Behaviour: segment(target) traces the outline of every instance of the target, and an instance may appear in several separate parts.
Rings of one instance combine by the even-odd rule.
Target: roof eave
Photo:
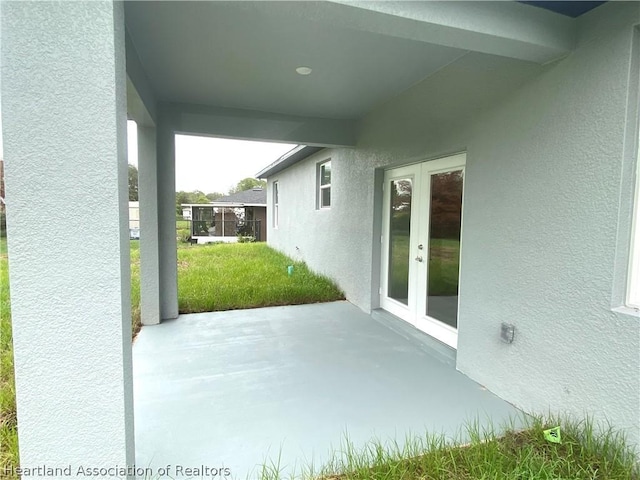
[[[279,172],[324,149],[323,147],[299,145],[256,174],[256,178],[265,179]]]

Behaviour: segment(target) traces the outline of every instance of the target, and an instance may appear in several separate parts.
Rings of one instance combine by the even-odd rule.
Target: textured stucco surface
[[[294,258],[304,260],[316,270],[334,279],[348,295],[351,302],[366,310],[370,302],[370,293],[366,284],[369,279],[367,270],[371,268],[371,211],[365,207],[372,203],[373,170],[366,162],[333,161],[332,155],[347,152],[323,151],[269,179],[268,204],[268,243],[285,251]],[[316,181],[317,165],[330,158],[332,162],[331,209],[316,209]],[[273,200],[272,187],[273,181],[279,181],[279,228],[273,228],[270,204]]]
[[[485,117],[476,128],[469,150],[473,161],[468,164],[461,292],[458,368],[503,397],[530,411],[544,412],[547,408],[579,416],[588,413],[627,429],[632,441],[640,443],[640,317],[611,312],[618,228],[618,209],[632,204],[633,179],[623,177],[625,128],[633,28],[640,20],[640,4],[608,5],[609,17],[598,17],[598,10],[585,17],[577,51]],[[497,335],[501,320],[516,324],[516,340],[511,346],[500,343]],[[633,116],[638,116],[638,104],[629,104]]]
[[[372,112],[361,122],[357,148],[323,151],[269,178],[269,190],[279,180],[280,224],[276,230],[269,219],[269,243],[335,279],[353,303],[366,310],[376,306],[379,267],[375,244],[379,242],[380,168],[424,160],[461,151],[467,151],[457,368],[505,399],[530,412],[563,412],[578,416],[588,413],[627,429],[632,442],[640,442],[640,322],[637,316],[611,311],[622,301],[611,293],[624,279],[623,265],[628,257],[628,219],[619,213],[629,211],[634,187],[627,174],[633,171],[635,149],[625,148],[628,123],[637,117],[636,81],[629,83],[634,27],[640,20],[638,3],[615,1],[599,8],[578,19],[578,43],[574,52],[563,60],[543,67],[480,54],[469,54]],[[332,208],[324,212],[315,210],[316,163],[332,158]],[[516,324],[516,339],[512,345],[501,344],[499,334],[502,320]]]
[[[177,278],[177,252],[175,194],[175,136],[172,124],[168,119],[165,111],[161,110],[159,114],[159,122],[156,132],[157,148],[156,152],[157,158],[157,201],[158,223],[159,275],[159,281],[160,313],[161,319],[172,319],[178,317]]]
[[[129,248],[127,217],[126,99],[123,5],[109,2],[2,2],[2,105],[10,261],[10,281],[21,466],[110,466],[134,461],[132,405]],[[46,240],[33,241],[35,231]],[[42,199],[34,209],[34,198]]]
[[[138,177],[140,208],[140,228],[141,232],[140,241],[140,299],[141,321],[143,325],[153,325],[160,322],[160,291],[158,229],[158,207],[157,203],[158,195],[156,141],[156,129],[152,127],[142,127],[138,126],[138,163],[139,173]]]

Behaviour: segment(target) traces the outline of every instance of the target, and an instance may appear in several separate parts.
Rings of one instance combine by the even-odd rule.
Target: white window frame
[[[274,181],[272,185],[273,205],[273,227],[277,229],[279,222],[279,181]]]
[[[636,167],[635,196],[633,210],[632,229],[630,246],[629,267],[626,301],[626,305],[631,308],[640,309],[640,190],[640,133],[639,131],[638,151]]]
[[[327,164],[331,165],[331,159],[327,159],[317,164],[317,197],[318,195],[317,204],[317,208],[323,210],[330,209],[332,201],[331,188],[333,178],[331,180],[328,184],[324,185],[322,183],[322,167],[327,165]],[[329,205],[323,205],[323,190],[329,190]],[[331,172],[332,178],[333,176],[333,169]]]

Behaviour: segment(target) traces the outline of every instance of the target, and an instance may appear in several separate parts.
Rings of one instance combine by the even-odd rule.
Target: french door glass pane
[[[390,181],[390,193],[389,246],[388,285],[387,296],[408,306],[409,278],[409,244],[412,198],[412,179],[402,179]]]
[[[451,326],[457,329],[457,318],[459,267],[460,239],[462,207],[463,171],[455,171],[431,175],[428,281],[427,286],[427,315]]]

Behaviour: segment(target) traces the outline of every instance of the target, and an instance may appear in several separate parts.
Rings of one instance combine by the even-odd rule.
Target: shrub
[[[184,243],[188,243],[191,237],[191,233],[189,229],[178,229],[177,232],[177,238],[179,242]]]
[[[238,243],[252,243],[256,241],[256,238],[252,236],[248,236],[238,235]]]

